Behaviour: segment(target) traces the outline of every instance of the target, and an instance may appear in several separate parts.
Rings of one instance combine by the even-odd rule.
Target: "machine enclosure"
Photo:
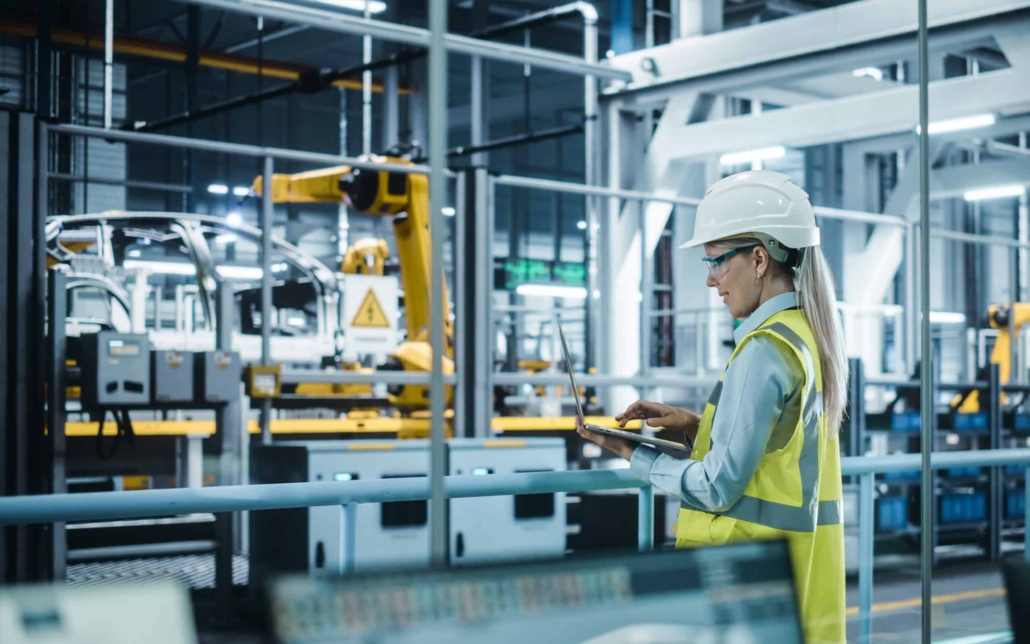
[[[193,357],[195,397],[195,402],[202,404],[207,403],[224,403],[229,402],[239,396],[242,374],[240,359],[238,353],[222,351],[196,352]]]
[[[167,350],[156,350],[151,352],[151,388],[154,402],[161,403],[192,402],[194,394],[194,354],[190,352]]]
[[[81,400],[84,407],[128,406],[149,404],[150,399],[151,358],[149,340],[145,334],[126,334],[113,331],[101,331],[96,333],[82,336],[81,377]]]
[[[331,576],[345,572],[428,566],[430,559],[428,501],[410,501],[380,504],[359,504],[355,510],[355,526],[348,526],[341,506],[250,512],[251,570],[256,578],[285,571]],[[450,555],[452,566],[562,556],[566,545],[566,514],[564,493],[450,500]],[[426,440],[378,441],[345,441],[287,442],[251,447],[251,483],[323,482],[427,476],[428,444]],[[450,475],[500,474],[535,471],[560,471],[566,469],[564,441],[555,437],[514,441],[459,439],[448,441]]]

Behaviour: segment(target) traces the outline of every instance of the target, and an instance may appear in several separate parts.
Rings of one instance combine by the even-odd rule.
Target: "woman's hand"
[[[623,429],[630,420],[645,420],[648,426],[652,427],[683,431],[688,440],[692,441],[696,438],[700,417],[697,413],[651,401],[638,401],[633,403],[621,414],[614,418]]]
[[[605,448],[613,452],[617,455],[629,461],[637,445],[633,442],[623,438],[595,432],[587,430],[577,417],[576,425],[577,427],[577,432],[580,436]]]

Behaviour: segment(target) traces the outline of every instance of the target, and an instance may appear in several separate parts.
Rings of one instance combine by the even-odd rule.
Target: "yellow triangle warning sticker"
[[[351,327],[380,328],[389,328],[390,324],[375,294],[374,289],[370,287],[355,315],[351,323]]]

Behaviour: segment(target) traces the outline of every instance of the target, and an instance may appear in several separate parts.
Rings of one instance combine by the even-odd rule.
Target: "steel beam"
[[[705,36],[674,41],[666,45],[616,56],[611,61],[612,67],[632,74],[632,81],[622,88],[613,88],[613,93],[638,92],[642,90],[681,83],[688,80],[740,71],[779,61],[797,62],[798,58],[847,50],[866,43],[895,39],[906,42],[909,52],[919,23],[915,3],[892,0],[863,0],[828,9],[748,27]],[[999,14],[1030,8],[1030,2],[1011,0],[935,0],[930,10],[930,26],[936,29],[969,22]]]
[[[429,48],[432,30],[371,19],[361,18],[335,11],[291,4],[274,0],[190,0],[195,4],[245,14],[316,27],[325,30],[354,35],[367,35],[375,39]],[[605,79],[628,80],[632,77],[628,72],[614,69],[606,64],[589,64],[581,58],[538,49],[515,46],[452,34],[443,34],[443,41],[446,51],[536,67],[571,74],[592,75]]]

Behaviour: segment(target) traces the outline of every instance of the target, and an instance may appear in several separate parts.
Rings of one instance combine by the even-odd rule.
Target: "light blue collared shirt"
[[[724,374],[722,392],[711,430],[711,449],[702,461],[676,459],[647,446],[637,446],[631,457],[631,470],[637,478],[679,498],[688,505],[704,511],[721,512],[728,510],[742,497],[764,454],[784,446],[795,428],[800,414],[804,372],[800,362],[786,344],[763,335],[752,338],[742,346]],[[798,306],[796,293],[789,292],[771,298],[761,305],[733,333],[737,344],[775,314]]]

